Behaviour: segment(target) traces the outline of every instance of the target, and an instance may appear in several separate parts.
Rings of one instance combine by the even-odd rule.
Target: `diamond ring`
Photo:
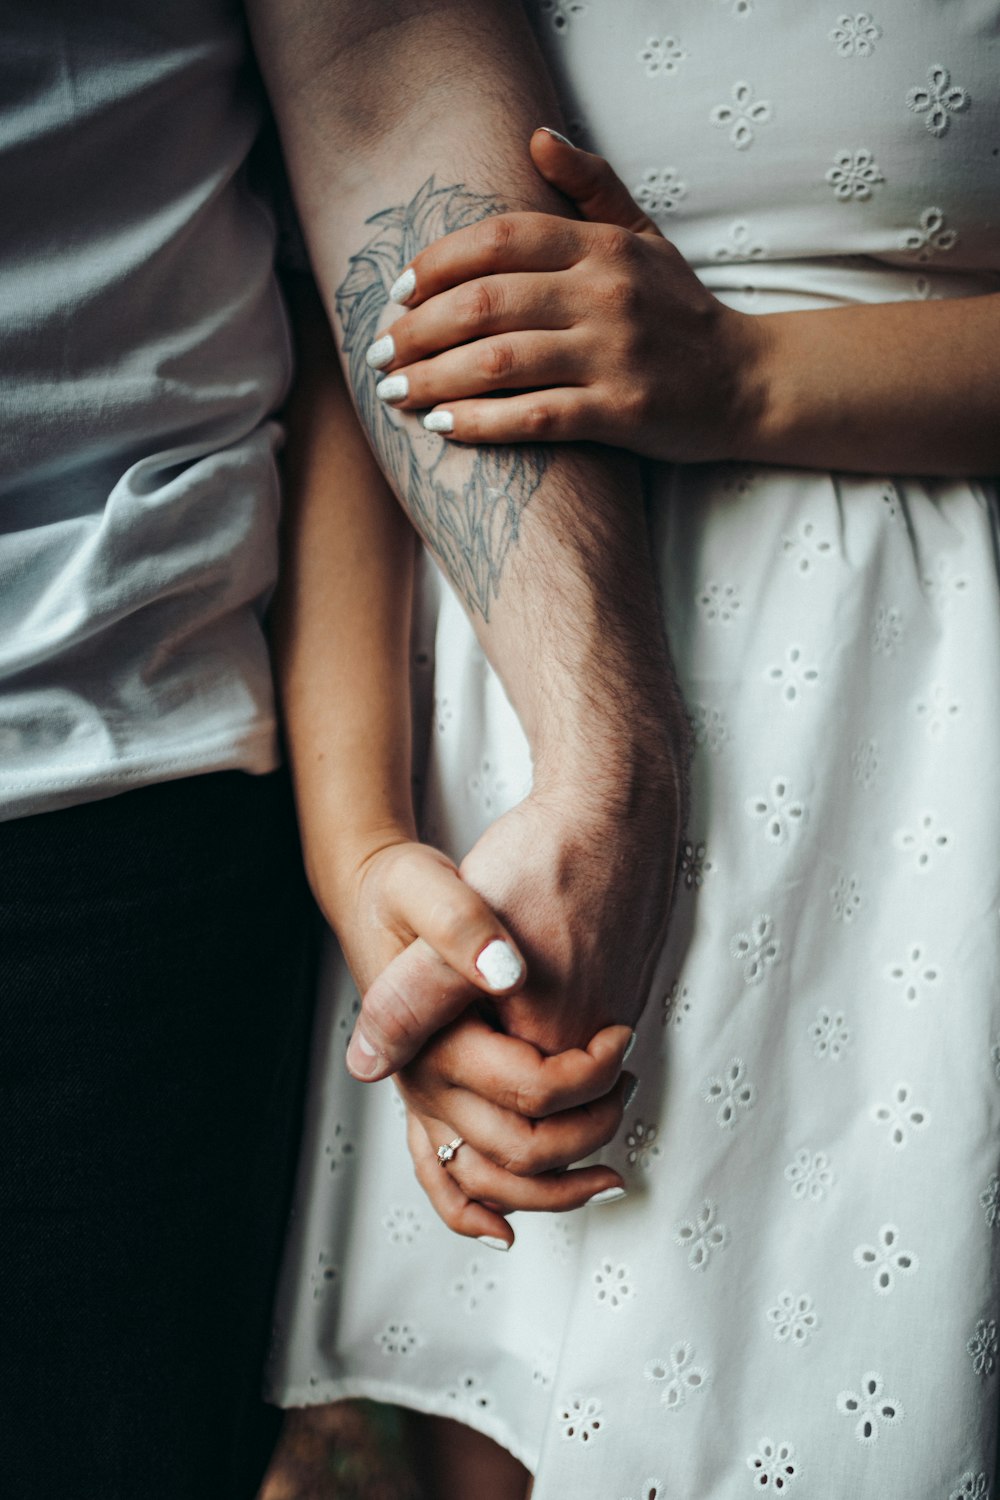
[[[439,1147],[436,1154],[439,1163],[442,1167],[446,1167],[456,1154],[458,1150],[464,1143],[464,1138],[457,1136],[448,1143]]]

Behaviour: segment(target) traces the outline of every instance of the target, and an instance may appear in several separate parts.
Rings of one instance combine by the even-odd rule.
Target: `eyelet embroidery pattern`
[[[893,1291],[895,1284],[895,1274],[909,1276],[919,1269],[919,1259],[914,1253],[898,1249],[899,1231],[896,1225],[886,1224],[879,1228],[876,1245],[866,1244],[858,1245],[853,1252],[854,1263],[861,1269],[873,1271],[872,1288],[878,1295],[887,1296]]]
[[[773,1337],[778,1342],[801,1347],[806,1345],[819,1326],[819,1320],[815,1311],[812,1298],[804,1294],[797,1296],[785,1290],[779,1296],[775,1305],[766,1311],[766,1319],[773,1327]]]
[[[903,618],[899,609],[892,606],[878,606],[873,629],[871,648],[874,655],[893,656],[903,634]]]
[[[936,254],[946,253],[955,247],[959,237],[955,230],[945,228],[945,216],[939,208],[929,206],[921,214],[918,226],[905,232],[900,241],[900,248],[916,256],[917,261],[926,262]]]
[[[495,767],[488,757],[483,757],[479,770],[468,779],[468,788],[473,797],[477,799],[485,811],[492,812],[497,806],[507,806],[507,784],[503,777],[498,775]]]
[[[963,1475],[957,1488],[950,1493],[949,1500],[989,1500],[988,1478],[984,1472],[976,1475],[970,1471]]]
[[[745,221],[735,221],[730,227],[728,240],[711,251],[714,259],[720,262],[741,262],[759,259],[764,255],[764,246],[753,239],[749,224]]]
[[[341,1166],[350,1165],[354,1159],[355,1150],[354,1143],[348,1138],[345,1126],[338,1121],[334,1127],[332,1140],[328,1141],[324,1147],[324,1155],[327,1160],[328,1169],[332,1173],[336,1173]]]
[[[865,201],[871,198],[874,189],[885,181],[880,169],[871,151],[866,148],[860,148],[852,152],[844,148],[835,155],[834,165],[825,172],[825,180],[831,185],[837,198],[843,201]]]
[[[790,705],[796,704],[800,699],[805,689],[814,687],[819,679],[819,668],[814,664],[807,664],[803,659],[803,649],[797,645],[791,645],[785,653],[785,665],[775,664],[766,669],[764,679],[771,684],[780,687],[782,700]]]
[[[928,85],[911,88],[906,97],[907,106],[916,114],[925,116],[924,123],[929,132],[937,138],[943,137],[949,129],[954,115],[967,109],[972,101],[965,88],[950,85],[950,72],[938,63],[928,69]]]
[[[318,1302],[324,1300],[327,1294],[339,1280],[340,1275],[339,1268],[334,1262],[332,1257],[326,1250],[321,1250],[317,1258],[316,1266],[310,1274],[313,1301]]]
[[[894,1149],[901,1150],[907,1146],[910,1131],[921,1132],[930,1123],[930,1114],[924,1107],[913,1105],[911,1101],[911,1089],[909,1084],[901,1082],[896,1085],[890,1103],[878,1103],[872,1107],[871,1117],[877,1124],[889,1127],[888,1140]]]
[[[985,1382],[996,1371],[998,1343],[995,1320],[980,1320],[977,1324],[975,1333],[968,1340],[966,1348],[972,1362],[974,1373]]]
[[[411,1207],[392,1206],[381,1220],[390,1244],[407,1246],[413,1244],[422,1229],[421,1216]]]
[[[553,30],[563,35],[571,25],[572,20],[587,13],[588,5],[585,0],[539,0],[541,13],[549,18]]]
[[[864,904],[858,875],[854,873],[840,875],[829,893],[832,907],[832,916],[834,920],[849,925],[854,921]]]
[[[824,1152],[811,1153],[807,1148],[799,1148],[793,1161],[784,1168],[784,1177],[791,1183],[793,1196],[800,1200],[807,1198],[814,1202],[822,1201],[836,1180],[828,1155]]]
[[[933,741],[940,740],[947,731],[949,724],[960,714],[961,704],[957,701],[952,701],[944,683],[934,682],[926,697],[913,701],[912,710],[916,718],[922,723],[928,737]]]
[[[687,195],[687,184],[679,178],[674,167],[648,168],[643,172],[640,184],[632,189],[636,201],[651,218],[674,212],[678,204]]]
[[[744,982],[749,986],[758,985],[763,979],[767,970],[780,960],[781,950],[780,940],[774,935],[774,925],[770,915],[762,914],[755,919],[749,931],[735,934],[731,941],[730,950],[734,959],[742,962]]]
[[[742,608],[738,588],[732,582],[724,585],[710,579],[704,584],[698,600],[707,620],[711,623],[719,623],[726,626],[731,624]]]
[[[796,570],[803,576],[810,575],[817,561],[827,558],[832,552],[832,542],[818,534],[815,523],[806,519],[800,525],[796,536],[783,538],[782,549],[785,556],[794,559]]]
[[[555,1356],[551,1347],[547,1345],[536,1350],[532,1364],[532,1383],[545,1391],[552,1387],[556,1362]]]
[[[696,746],[700,748],[706,748],[714,754],[720,754],[730,737],[724,711],[719,707],[698,702],[692,706],[692,730]]]
[[[682,844],[678,863],[678,873],[687,889],[701,889],[706,876],[712,874],[715,867],[706,854],[706,847],[704,843],[694,844],[688,840]]]
[[[676,1027],[680,1027],[691,1012],[692,1004],[692,999],[687,985],[680,986],[679,981],[675,981],[668,993],[664,997],[662,1002],[661,1023],[665,1028],[669,1023]]]
[[[925,951],[921,945],[915,943],[908,952],[906,960],[892,964],[886,969],[886,974],[892,984],[900,988],[903,1000],[909,1005],[915,1006],[925,999],[933,997],[941,976],[938,967],[927,961]]]
[[[869,791],[878,779],[881,761],[878,743],[875,739],[861,739],[857,743],[852,756],[852,773],[854,781]]]
[[[406,1322],[391,1321],[386,1324],[381,1332],[374,1337],[374,1341],[380,1348],[383,1355],[405,1357],[415,1352],[422,1344],[423,1340],[414,1326]]]
[[[648,38],[645,46],[641,52],[637,54],[640,61],[644,63],[647,77],[668,77],[674,75],[688,54],[676,37],[669,35],[661,37],[652,36]]]
[[[745,808],[747,813],[753,820],[764,822],[764,831],[767,841],[775,845],[784,845],[797,833],[807,819],[806,805],[790,796],[790,783],[787,777],[779,776],[772,781],[768,795],[760,795],[746,799]]]
[[[577,1245],[577,1231],[572,1221],[565,1215],[553,1216],[548,1228],[548,1237],[553,1255],[559,1261],[564,1263],[569,1260]]]
[[[798,1473],[793,1444],[785,1442],[774,1444],[770,1438],[761,1438],[757,1452],[748,1456],[746,1462],[753,1474],[754,1488],[784,1492],[792,1485]]]
[[[893,482],[887,479],[881,484],[880,498],[885,506],[891,520],[896,520],[899,513],[899,495]]]
[[[466,1312],[472,1314],[478,1311],[487,1297],[496,1290],[498,1283],[494,1276],[484,1268],[483,1263],[477,1259],[472,1259],[467,1264],[464,1275],[454,1281],[450,1289],[451,1295],[461,1301]]]
[[[921,817],[916,829],[908,828],[897,830],[893,837],[894,846],[903,853],[912,855],[915,868],[922,873],[927,872],[932,866],[936,857],[949,851],[951,846],[951,834],[938,826],[934,813],[926,812]]]
[[[656,1478],[647,1478],[643,1483],[637,1497],[625,1497],[625,1500],[666,1500],[666,1493],[663,1486],[663,1480]]]
[[[757,1098],[756,1086],[747,1079],[745,1063],[739,1058],[732,1058],[722,1077],[709,1077],[703,1085],[702,1096],[706,1103],[717,1105],[716,1121],[721,1129],[734,1130],[741,1116],[753,1108]]]
[[[876,24],[869,13],[856,13],[853,17],[845,13],[838,17],[837,24],[828,36],[837,44],[837,53],[843,57],[868,57],[874,52],[875,44],[882,34],[880,27]]]
[[[559,1415],[563,1439],[569,1441],[577,1441],[584,1445],[589,1444],[601,1431],[603,1424],[603,1410],[601,1402],[595,1397],[586,1398],[576,1395],[569,1398],[560,1410]]]
[[[695,1271],[705,1271],[711,1262],[713,1254],[719,1254],[728,1247],[731,1237],[727,1227],[717,1221],[717,1206],[714,1201],[706,1199],[694,1220],[684,1221],[678,1226],[675,1235],[675,1243],[688,1251],[688,1266]]]
[[[616,1312],[622,1310],[635,1296],[635,1290],[630,1278],[631,1274],[628,1267],[624,1265],[615,1265],[609,1260],[604,1260],[592,1276],[595,1290],[595,1300],[599,1306],[604,1306]]]
[[[658,1130],[656,1124],[647,1124],[638,1118],[625,1135],[626,1155],[627,1164],[631,1167],[638,1166],[645,1170],[649,1170],[653,1161],[663,1155],[657,1140]]]
[[[1000,1220],[1000,1178],[995,1174],[990,1178],[986,1188],[979,1196],[979,1203],[983,1209],[986,1221],[990,1228],[996,1228]]]
[[[753,13],[753,0],[721,0],[721,2],[728,7],[732,15],[740,19],[746,19]]]
[[[457,1406],[481,1412],[490,1410],[493,1402],[492,1395],[482,1387],[479,1377],[474,1372],[462,1372],[454,1383],[445,1393],[446,1399]]]
[[[936,561],[933,571],[924,574],[921,579],[922,586],[932,605],[941,616],[947,615],[950,611],[952,604],[968,590],[969,582],[967,576],[956,572],[948,559],[942,555]]]
[[[733,85],[731,92],[732,104],[719,104],[712,109],[710,116],[711,123],[717,127],[729,128],[729,141],[737,150],[747,150],[755,140],[755,128],[772,122],[772,107],[770,101],[754,99],[752,86],[747,81],[739,81]]]
[[[990,1483],[985,1475],[974,1475],[971,1470],[967,1475],[963,1475],[958,1483],[958,1490],[953,1490],[947,1500],[990,1500]]]
[[[851,1034],[842,1011],[832,1012],[824,1008],[819,1011],[815,1020],[809,1028],[808,1037],[812,1041],[815,1056],[822,1060],[839,1061],[851,1040]]]
[[[646,1378],[657,1383],[664,1382],[664,1387],[660,1396],[661,1403],[670,1411],[677,1411],[684,1406],[689,1396],[699,1394],[705,1390],[710,1382],[710,1372],[706,1369],[693,1364],[695,1351],[691,1343],[677,1343],[672,1346],[668,1360],[656,1359],[649,1361],[644,1368]]]
[[[836,1401],[837,1409],[842,1415],[858,1418],[854,1429],[857,1440],[864,1446],[872,1446],[880,1437],[880,1424],[890,1427],[902,1421],[905,1415],[902,1405],[897,1399],[883,1396],[883,1377],[877,1372],[868,1372],[862,1378],[860,1393],[845,1390],[839,1394]]]

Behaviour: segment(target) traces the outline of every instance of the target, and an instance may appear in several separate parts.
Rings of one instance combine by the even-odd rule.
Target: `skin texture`
[[[501,922],[445,855],[416,841],[410,798],[407,629],[398,607],[412,577],[413,535],[376,465],[352,410],[314,290],[307,278],[296,278],[287,293],[297,334],[298,378],[289,408],[283,564],[274,613],[274,636],[299,799],[330,798],[329,819],[339,818],[340,837],[326,839],[326,820],[303,820],[303,845],[310,878],[362,993],[405,954],[433,994],[450,985],[462,1015],[433,1039],[397,1080],[412,1117],[411,1147],[433,1206],[461,1233],[513,1242],[511,1227],[482,1197],[501,1209],[573,1209],[622,1179],[608,1168],[562,1171],[607,1142],[619,1128],[628,1076],[620,1074],[628,1027],[609,1027],[581,1047],[549,1057],[527,1042],[506,1036],[468,1006],[496,995],[476,967],[477,956],[493,940],[517,946]],[[441,1171],[435,1149],[460,1133],[468,1142],[452,1169]],[[510,996],[521,983],[517,978],[500,993]]]
[[[574,223],[544,215],[506,215],[490,248],[469,233],[458,232],[413,259],[416,285],[406,317],[392,326],[397,355],[383,368],[407,376],[410,391],[401,408],[450,412],[455,442],[574,441],[587,434],[652,458],[690,462],[727,459],[857,471],[966,476],[1000,471],[1000,295],[752,316],[729,310],[707,291],[601,157],[577,150],[540,129],[530,139],[531,156],[539,173],[568,197],[588,222]],[[530,393],[477,401],[481,393],[520,389]]]
[[[558,208],[559,201],[531,169],[521,147],[540,101],[556,106],[520,8],[489,0],[473,5],[413,0],[359,10],[345,1],[292,0],[281,6],[257,0],[248,9],[321,292],[342,346],[351,393],[393,489],[467,605],[482,646],[497,669],[531,744],[536,775],[531,796],[492,828],[462,862],[461,877],[484,897],[528,961],[528,981],[496,1013],[504,1028],[548,1053],[586,1045],[601,1027],[637,1016],[669,911],[680,825],[688,732],[662,635],[635,461],[589,448],[477,456],[424,432],[418,421],[372,400],[373,377],[353,332],[386,323],[389,291],[415,238],[439,228],[441,216],[498,206]],[[463,975],[441,976],[415,943],[366,991],[359,1027],[377,1059],[353,1044],[347,1060],[358,1075],[376,1079],[401,1066],[478,995]],[[301,815],[314,848],[331,849],[345,836],[343,811],[329,791],[320,757],[330,712],[301,686],[286,702]],[[332,854],[314,857],[313,886],[328,909],[335,898]],[[329,653],[317,628],[311,660],[314,682],[326,681]],[[467,531],[450,524],[466,496],[475,522]],[[489,243],[498,216],[491,211],[470,229]],[[309,592],[299,602],[300,627],[321,610]]]

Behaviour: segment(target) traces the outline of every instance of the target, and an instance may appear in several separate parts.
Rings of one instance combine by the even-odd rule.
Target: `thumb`
[[[532,134],[529,148],[533,163],[541,175],[555,188],[573,201],[584,217],[590,221],[614,224],[638,234],[652,234],[662,239],[661,230],[640,208],[623,183],[604,158],[576,147],[563,136],[549,127],[541,127]]]

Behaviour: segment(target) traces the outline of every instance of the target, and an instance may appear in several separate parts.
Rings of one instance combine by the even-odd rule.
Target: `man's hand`
[[[669,913],[680,818],[680,793],[650,771],[632,776],[633,794],[598,804],[593,788],[575,792],[571,783],[550,790],[544,780],[529,797],[490,827],[462,862],[461,875],[515,935],[528,964],[528,980],[521,990],[494,1004],[498,1025],[548,1053],[586,1046],[601,1028],[617,1022],[631,1027],[641,1011]],[[399,954],[366,992],[348,1061],[357,1076],[384,1077],[410,1060],[430,1036],[462,1011],[471,999],[468,985],[426,945],[413,945]],[[629,784],[629,771],[622,765],[620,787]]]

